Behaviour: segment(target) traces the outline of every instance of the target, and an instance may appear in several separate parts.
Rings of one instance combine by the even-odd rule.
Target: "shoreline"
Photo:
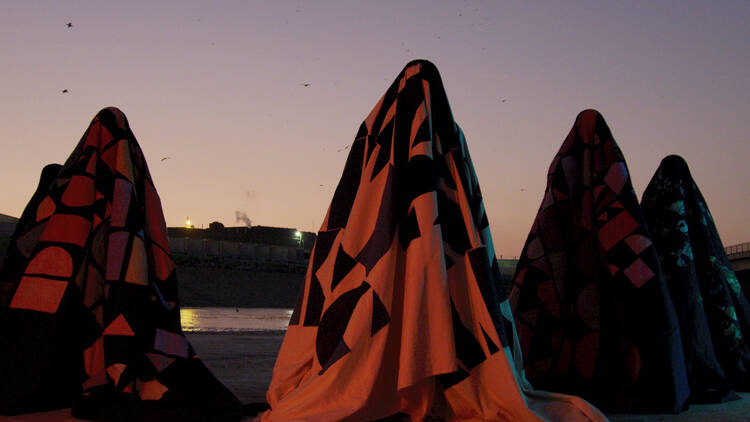
[[[199,357],[218,379],[238,397],[243,404],[265,402],[265,394],[272,376],[274,363],[282,342],[284,332],[274,331],[268,332],[217,333],[185,333]],[[609,413],[605,415],[613,422],[701,422],[705,421],[746,422],[750,413],[750,392],[737,393],[742,399],[726,403],[706,405],[691,405],[688,410],[679,414],[643,414]],[[55,411],[22,415],[15,417],[0,417],[0,421],[36,421],[40,420],[64,422],[79,421],[70,417],[70,409],[60,409]],[[253,419],[246,416],[245,422]]]
[[[283,337],[286,333],[286,330],[266,330],[244,331],[187,331],[183,330],[183,333],[190,338],[190,336],[235,336],[239,337],[244,336],[255,336],[260,337],[275,336],[279,336]]]

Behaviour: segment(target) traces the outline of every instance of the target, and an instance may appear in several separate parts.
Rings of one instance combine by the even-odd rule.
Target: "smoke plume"
[[[246,213],[238,211],[235,211],[236,221],[237,222],[243,222],[248,228],[252,228],[252,223],[250,219],[248,217]]]

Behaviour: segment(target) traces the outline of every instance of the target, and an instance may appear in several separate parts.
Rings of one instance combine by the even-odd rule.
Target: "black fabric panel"
[[[466,253],[471,247],[469,236],[464,224],[460,223],[451,223],[454,222],[463,222],[460,206],[451,200],[441,191],[437,191],[438,205],[438,213],[441,230],[444,240],[451,248],[455,252],[462,255]],[[442,224],[442,221],[451,222],[448,224]]]
[[[409,213],[407,217],[401,224],[399,227],[399,240],[403,249],[403,250],[407,250],[412,240],[420,237],[421,235],[415,211],[413,208]]]
[[[421,124],[415,135],[410,148],[413,148],[420,143],[427,142],[431,141],[430,134],[430,120],[428,116]]]
[[[353,142],[350,151],[343,173],[333,197],[330,208],[327,225],[328,230],[346,227],[353,203],[359,188],[364,160],[364,150],[366,145],[366,139],[358,139]]]
[[[303,326],[317,326],[320,320],[325,298],[323,291],[317,276],[314,273],[311,278],[310,287],[308,295],[307,304]]]
[[[314,247],[312,263],[312,270],[313,275],[316,273],[322,264],[330,254],[334,242],[340,230],[341,229],[335,229],[333,230],[319,231]]]
[[[343,341],[343,336],[352,314],[356,306],[360,299],[370,287],[368,283],[363,281],[361,285],[339,296],[327,309],[320,321],[316,338],[316,355],[321,366],[324,367],[335,354],[336,350]]]
[[[379,146],[376,159],[370,179],[370,181],[374,180],[386,166],[390,162],[393,137],[393,128],[395,123],[395,119],[391,119],[391,121],[384,127],[382,132],[377,137],[376,142]]]
[[[482,362],[487,359],[480,344],[471,331],[464,326],[456,309],[451,299],[454,337],[455,339],[457,357],[469,371]]]
[[[336,362],[350,352],[351,350],[342,338],[341,338],[339,342],[333,352],[328,358],[325,364],[319,373],[321,375],[330,367]]]
[[[386,308],[377,294],[373,289],[373,309],[371,331],[371,335],[375,335],[378,331],[390,323],[390,317]]]
[[[446,254],[444,256],[446,264],[446,269],[449,269],[455,264],[452,258]]]
[[[375,229],[368,241],[357,256],[356,260],[365,266],[367,275],[375,265],[389,249],[392,243],[396,228],[396,221],[394,221],[394,171],[389,167],[386,183],[381,200]]]
[[[343,279],[356,265],[357,261],[344,251],[342,244],[339,244],[339,248],[336,257],[331,284],[332,292],[335,288]]]
[[[482,332],[484,336],[486,342],[488,346],[488,350],[490,354],[491,355],[499,351],[499,347],[495,344],[489,336],[484,329],[484,327],[482,327]]]
[[[469,372],[459,367],[456,371],[451,373],[445,374],[439,376],[439,381],[443,389],[445,390],[457,384],[470,376]]]
[[[425,193],[437,190],[437,172],[434,161],[430,158],[424,155],[414,155],[401,169],[398,175],[399,179],[406,182],[399,192],[398,209],[404,214],[415,199]]]

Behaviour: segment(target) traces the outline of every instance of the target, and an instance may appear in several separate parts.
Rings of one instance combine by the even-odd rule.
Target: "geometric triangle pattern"
[[[240,414],[239,401],[197,359],[180,327],[175,266],[170,256],[162,207],[142,152],[123,113],[114,107],[100,110],[64,165],[45,166],[38,188],[20,218],[0,274],[4,285],[0,292],[0,348],[4,351],[0,369],[5,380],[0,388],[0,413],[13,414],[71,406],[73,415],[95,419],[105,417],[114,410],[131,412],[134,417],[158,419],[177,414],[192,417]]]
[[[134,332],[133,332],[123,314],[121,314],[113,320],[104,330],[102,334],[105,335],[113,335],[134,336]]]
[[[732,387],[746,389],[750,387],[750,352],[748,341],[750,337],[750,306],[733,271],[705,200],[690,173],[687,163],[681,156],[671,155],[663,159],[643,194],[641,205],[659,257],[660,265],[677,310],[692,390],[696,400],[711,396],[719,398],[715,391],[728,391]]]
[[[344,169],[314,246],[304,284],[279,353],[266,397],[272,409],[261,416],[263,421],[308,420],[376,420],[402,413],[414,420],[424,420],[427,415],[443,420],[461,415],[482,415],[484,419],[539,420],[527,404],[537,400],[524,389],[528,386],[513,356],[514,330],[509,307],[498,292],[500,278],[479,185],[462,130],[455,124],[439,74],[433,63],[417,59],[406,66],[360,126],[351,147]],[[537,407],[543,413],[573,406],[581,420],[603,420],[599,411],[575,397],[550,396],[555,405]]]
[[[658,259],[633,188],[625,160],[603,117],[596,110],[586,110],[580,113],[549,168],[545,193],[518,262],[510,299],[519,335],[527,375],[535,388],[577,394],[598,405],[613,409],[628,406],[639,406],[668,411],[682,411],[689,393],[676,314],[659,267]],[[632,359],[633,355],[640,356],[643,361]]]

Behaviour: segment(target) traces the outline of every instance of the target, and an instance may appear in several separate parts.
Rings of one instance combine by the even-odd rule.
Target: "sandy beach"
[[[265,401],[265,392],[272,376],[273,365],[283,338],[283,332],[263,333],[234,333],[228,334],[198,333],[188,334],[191,343],[205,363],[221,381],[236,394],[243,403],[260,402]],[[750,393],[738,393],[743,399],[727,403],[711,405],[691,405],[688,411],[678,414],[607,414],[612,422],[746,422],[750,420]]]
[[[187,335],[197,354],[211,371],[239,398],[242,403],[265,402],[265,393],[271,380],[274,363],[283,339],[284,332],[254,332],[252,333],[191,333]]]
[[[274,362],[282,342],[284,332],[272,332],[230,333],[191,333],[187,335],[197,353],[216,376],[245,403],[265,402],[265,392],[271,379]],[[680,414],[607,414],[612,422],[702,422],[708,421],[725,422],[747,422],[750,418],[750,393],[739,393],[743,399],[727,403],[712,405],[692,405],[689,410]],[[0,421],[78,421],[70,417],[69,408],[52,412],[31,414],[15,417],[0,417]]]

